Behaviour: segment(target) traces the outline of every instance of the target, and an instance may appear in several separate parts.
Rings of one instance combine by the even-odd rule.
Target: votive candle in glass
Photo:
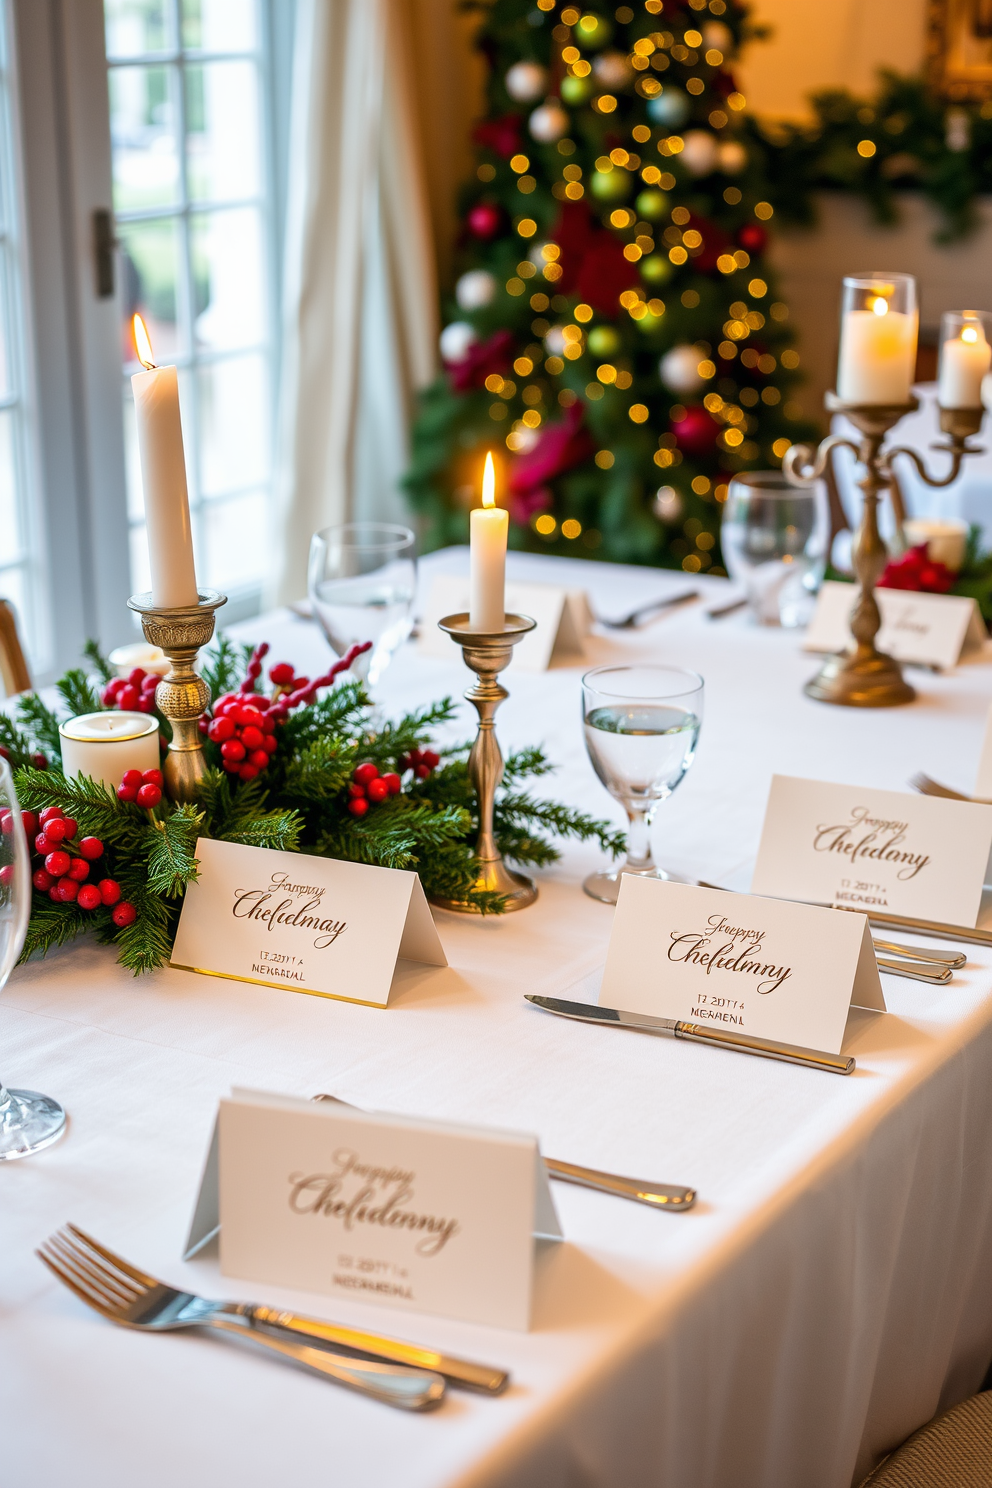
[[[916,281],[911,275],[875,272],[846,276],[843,281],[840,340],[836,393],[843,402],[853,405],[901,405],[909,402],[915,369],[918,328]]]
[[[941,321],[938,379],[938,400],[940,407],[948,409],[979,409],[982,405],[982,380],[992,364],[992,313],[967,310],[943,313]]]

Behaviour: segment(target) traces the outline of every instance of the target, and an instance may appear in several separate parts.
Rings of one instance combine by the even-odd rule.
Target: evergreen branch
[[[73,940],[93,923],[74,903],[56,905],[35,892],[33,899],[30,917],[22,949],[19,958],[19,965],[35,955],[44,957],[49,951]]]
[[[498,795],[494,814],[498,841],[501,833],[517,830],[524,824],[536,823],[547,828],[557,836],[582,840],[595,839],[604,850],[616,857],[625,850],[626,834],[603,820],[594,818],[560,803],[507,792]]]
[[[71,717],[101,711],[103,707],[101,700],[91,685],[85,672],[78,667],[68,671],[56,684],[56,688]]]
[[[37,746],[48,754],[51,763],[61,764],[61,741],[57,716],[42,701],[38,694],[32,692],[22,695],[18,702],[17,716],[24,729]]]
[[[193,805],[185,804],[177,807],[173,813],[148,833],[147,863],[148,871],[147,885],[150,892],[164,895],[169,898],[177,898],[182,895],[187,885],[198,877],[198,864],[195,854],[196,843],[204,817]]]
[[[240,824],[228,825],[220,836],[224,840],[262,848],[293,851],[299,849],[299,840],[305,825],[298,813],[291,809],[276,809],[269,811],[257,813]]]
[[[225,632],[220,632],[215,644],[202,653],[202,667],[201,674],[209,689],[211,702],[228,693],[236,690],[238,686],[252,648],[232,641]]]
[[[359,758],[359,748],[357,742],[345,742],[331,736],[318,738],[300,748],[299,752],[284,765],[283,788],[289,796],[305,802],[326,802],[339,796],[346,788]]]
[[[96,640],[88,639],[83,648],[84,655],[104,684],[109,683],[114,675],[114,671],[100,649]]]
[[[556,767],[548,760],[542,748],[538,746],[530,746],[513,752],[504,761],[503,784],[527,778],[536,778],[553,773]]]
[[[26,733],[18,729],[13,719],[7,714],[0,710],[0,746],[6,753],[9,762],[15,770],[31,766],[34,751],[32,743]]]

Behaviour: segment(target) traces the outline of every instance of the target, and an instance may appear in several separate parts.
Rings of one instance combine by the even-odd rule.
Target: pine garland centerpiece
[[[69,778],[62,772],[58,715],[33,692],[20,699],[16,719],[0,712],[0,753],[11,762],[33,857],[33,901],[22,960],[68,942],[87,930],[116,945],[119,962],[138,974],[168,962],[186,887],[197,878],[196,842],[201,837],[417,871],[429,897],[471,900],[482,913],[501,913],[502,898],[476,889],[473,850],[479,826],[475,794],[467,769],[469,744],[431,746],[435,732],[455,717],[450,697],[404,715],[396,721],[374,726],[368,697],[361,683],[345,674],[359,647],[313,682],[282,662],[269,669],[270,692],[259,688],[267,647],[241,648],[222,635],[203,661],[211,703],[201,722],[208,768],[196,803],[176,804],[164,794],[161,771],[127,771],[115,792],[87,777]],[[564,805],[532,796],[523,785],[553,770],[541,748],[525,748],[508,756],[495,810],[495,835],[503,855],[521,865],[548,866],[560,857],[556,836],[596,841],[614,857],[623,849],[624,833]],[[69,671],[56,686],[70,716],[119,707],[155,713],[154,693],[139,670],[119,679],[92,643],[86,653],[103,687],[99,692],[83,668]]]

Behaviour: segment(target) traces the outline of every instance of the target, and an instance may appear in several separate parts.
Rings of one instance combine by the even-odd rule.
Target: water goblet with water
[[[753,616],[760,624],[794,627],[806,625],[811,617],[817,591],[825,571],[829,526],[825,498],[818,482],[815,486],[796,486],[781,470],[743,472],[731,479],[721,527],[721,544],[729,575],[744,586]]]
[[[32,885],[29,853],[20,809],[8,763],[0,756],[0,991],[5,984],[21,953],[30,914]],[[32,1090],[6,1088],[0,1081],[0,1161],[29,1156],[56,1141],[65,1128],[65,1111],[55,1100]]]
[[[657,805],[676,789],[693,762],[702,718],[704,687],[703,678],[688,669],[664,666],[598,666],[582,678],[583,723],[586,748],[596,774],[612,796],[622,804],[628,815],[627,858],[617,870],[592,874],[583,882],[585,893],[603,902],[616,904],[622,874],[665,879],[671,876],[653,862],[649,831]]]
[[[401,525],[376,522],[355,522],[327,528],[313,535],[309,557],[308,589],[313,611],[330,646],[340,658],[355,642],[373,641],[372,649],[358,658],[352,670],[373,685],[379,680],[394,651],[410,636],[416,584],[415,533]]]

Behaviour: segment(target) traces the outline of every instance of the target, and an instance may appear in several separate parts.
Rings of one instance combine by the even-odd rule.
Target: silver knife
[[[856,1062],[853,1057],[828,1053],[723,1030],[705,1027],[680,1020],[661,1018],[588,1004],[525,994],[526,1000],[543,1010],[573,1019],[602,1025],[627,1028],[659,1035],[705,1043],[847,1076],[855,1070]]]

